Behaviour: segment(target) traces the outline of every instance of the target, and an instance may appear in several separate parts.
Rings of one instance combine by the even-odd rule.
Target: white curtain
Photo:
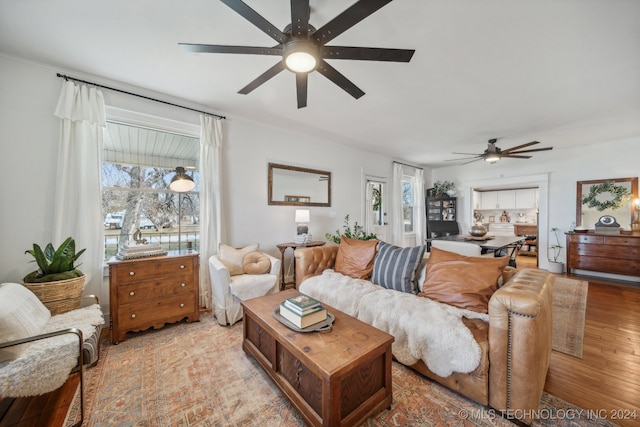
[[[70,236],[74,238],[77,251],[86,247],[86,251],[79,259],[80,269],[86,275],[85,294],[96,294],[105,305],[108,300],[108,291],[102,289],[103,271],[103,231],[102,227],[101,164],[103,129],[105,125],[105,110],[102,92],[96,88],[65,81],[54,113],[61,121],[53,216],[52,244],[56,247]]]
[[[222,131],[221,120],[212,116],[200,115],[201,124],[200,145],[200,276],[200,307],[211,308],[212,304],[211,297],[211,284],[208,265],[209,257],[217,253],[221,235],[221,159]]]
[[[392,243],[397,246],[404,247],[404,228],[403,213],[402,192],[403,170],[403,166],[398,163],[393,163],[393,172],[391,186],[391,200],[390,204],[392,217],[391,228]]]
[[[414,176],[415,178],[415,213],[414,211],[415,221],[414,229],[416,237],[416,245],[426,245],[426,223],[425,200],[424,177],[424,170],[422,169],[416,168]]]

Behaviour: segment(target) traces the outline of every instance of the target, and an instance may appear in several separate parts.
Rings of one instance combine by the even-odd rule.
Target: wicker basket
[[[33,283],[23,283],[23,285],[33,292],[44,305],[50,310],[52,315],[64,313],[80,307],[81,298],[85,283],[85,275],[75,278],[53,282]]]

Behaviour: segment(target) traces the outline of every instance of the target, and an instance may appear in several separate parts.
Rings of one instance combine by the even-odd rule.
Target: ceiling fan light
[[[285,62],[288,69],[294,72],[309,72],[315,69],[317,63],[316,58],[312,55],[306,52],[293,52],[286,57]]]
[[[490,153],[485,156],[484,160],[490,163],[494,163],[498,161],[501,158],[499,154],[495,153]]]
[[[286,67],[291,71],[297,73],[304,73],[313,71],[316,67],[318,62],[318,50],[312,43],[305,39],[294,39],[285,45],[283,52],[283,59]]]

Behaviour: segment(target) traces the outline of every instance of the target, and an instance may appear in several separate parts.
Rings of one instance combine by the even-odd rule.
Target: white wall
[[[391,159],[340,145],[328,140],[306,136],[229,116],[223,123],[225,137],[223,143],[223,211],[225,223],[223,241],[236,247],[258,241],[265,252],[280,256],[275,244],[291,241],[296,231],[294,220],[295,207],[267,206],[268,163],[272,162],[332,171],[332,207],[312,207],[309,229],[315,240],[324,240],[324,234],[342,226],[344,215],[350,214],[353,220],[363,223],[362,204],[362,175],[366,174],[389,178],[391,174]],[[20,282],[23,276],[35,268],[25,251],[34,243],[46,244],[51,241],[51,212],[54,198],[59,124],[53,114],[62,83],[56,72],[64,73],[111,86],[197,108],[203,107],[106,80],[0,55],[0,142],[1,146],[0,165],[4,179],[0,180],[0,249],[0,282],[11,281]],[[199,125],[198,113],[149,101],[103,89],[106,105]],[[108,295],[104,289],[85,292],[97,293],[104,302]],[[329,218],[333,211],[335,218]]]
[[[471,195],[469,189],[470,183],[481,182],[498,185],[527,182],[531,177],[548,176],[548,194],[545,200],[540,200],[541,204],[548,203],[548,226],[540,229],[539,233],[546,241],[553,237],[547,234],[551,227],[558,227],[562,233],[568,231],[572,221],[576,221],[576,191],[577,181],[612,178],[637,177],[640,173],[640,135],[618,140],[604,140],[596,144],[574,148],[559,149],[555,148],[551,151],[533,153],[532,159],[504,159],[494,164],[479,161],[466,165],[432,169],[431,182],[447,180],[456,183],[461,204],[459,220],[468,226],[471,216]],[[546,260],[542,256],[546,246],[540,249],[540,268],[546,268]],[[593,224],[584,224],[593,229]],[[563,246],[567,245],[562,241]]]

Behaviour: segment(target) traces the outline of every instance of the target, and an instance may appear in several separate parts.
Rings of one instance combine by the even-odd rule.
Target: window
[[[164,250],[199,249],[199,176],[195,168],[198,162],[199,150],[199,138],[175,133],[112,122],[108,122],[104,132],[104,142],[102,172],[102,199],[105,240],[105,259],[109,259],[121,246],[134,243],[133,236],[139,230],[148,243],[159,243]],[[197,184],[194,190],[187,193],[175,193],[168,188],[177,166],[184,166]]]
[[[415,214],[414,216],[415,208],[415,191],[414,178],[412,177],[404,176],[402,183],[402,196],[403,212],[404,234],[414,233]]]

